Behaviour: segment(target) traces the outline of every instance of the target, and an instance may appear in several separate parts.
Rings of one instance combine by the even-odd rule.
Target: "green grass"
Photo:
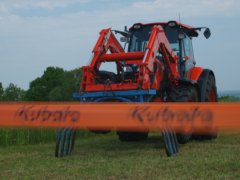
[[[141,142],[128,143],[118,141],[117,136],[113,133],[106,135],[97,135],[84,131],[78,131],[77,140],[74,155],[62,158],[55,158],[54,155],[55,142],[57,134],[57,130],[48,129],[6,128],[0,129],[0,179],[141,179],[222,179],[240,179],[240,134],[221,134],[216,140],[208,141],[192,141],[185,145],[181,145],[179,155],[169,158],[166,156],[161,137],[156,134],[152,134],[148,140]],[[228,97],[224,97],[220,98],[220,102],[239,101],[239,99]]]
[[[0,131],[0,146],[22,145],[28,144],[32,144],[41,143],[50,142],[56,139],[57,134],[57,130],[53,129],[35,128],[31,129],[27,128],[1,128]]]
[[[240,134],[228,134],[230,135],[221,134],[217,139],[210,141],[192,141],[185,145],[180,145],[180,152],[177,156],[169,158],[166,156],[161,137],[156,134],[152,134],[148,140],[142,142],[128,143],[119,141],[114,133],[107,135],[100,135],[78,139],[76,143],[75,151],[72,156],[61,158],[54,158],[54,142],[50,143],[34,145],[24,145],[0,147],[0,179],[92,179],[169,179],[240,179]]]
[[[58,131],[57,129],[37,128],[31,128],[33,129],[25,128],[0,128],[0,147],[16,145],[38,144],[46,143],[55,141],[57,136]],[[88,131],[82,130],[83,131],[78,131],[78,136],[83,137],[90,136],[94,135]]]

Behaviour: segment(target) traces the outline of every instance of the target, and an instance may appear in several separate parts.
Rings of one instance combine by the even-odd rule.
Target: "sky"
[[[129,27],[133,24],[139,22],[145,23],[150,22],[163,22],[171,20],[178,20],[180,15],[182,23],[191,25],[195,27],[207,26],[211,28],[212,36],[207,41],[202,35],[193,40],[194,52],[197,65],[214,70],[216,78],[218,90],[240,90],[240,60],[239,56],[240,48],[240,37],[239,33],[240,25],[240,0],[134,0],[28,0],[0,0],[0,80],[6,88],[11,82],[24,89],[28,89],[30,82],[43,74],[44,70],[49,66],[61,67],[68,71],[88,64],[92,49],[99,35],[101,29],[110,27],[113,29],[123,30],[125,25]]]

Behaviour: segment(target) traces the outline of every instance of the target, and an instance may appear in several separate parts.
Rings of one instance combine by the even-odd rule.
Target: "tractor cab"
[[[195,63],[192,42],[192,37],[196,37],[199,35],[198,34],[197,30],[201,30],[203,28],[193,28],[193,27],[182,24],[175,21],[170,21],[167,23],[155,23],[145,24],[137,23],[133,25],[130,29],[128,33],[128,36],[122,41],[126,41],[128,44],[128,52],[138,52],[140,51],[145,52],[147,44],[148,44],[151,33],[153,26],[160,25],[164,30],[166,36],[170,44],[171,48],[178,57],[179,61],[178,62],[179,69],[181,76],[181,77],[185,77],[189,69],[195,66],[196,62]],[[207,27],[203,35],[207,38],[211,37],[210,36],[210,31]],[[163,59],[161,57],[161,52],[159,52],[159,59]]]

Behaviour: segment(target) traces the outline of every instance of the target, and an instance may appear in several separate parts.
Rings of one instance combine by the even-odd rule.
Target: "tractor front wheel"
[[[167,102],[198,102],[198,94],[197,90],[194,86],[188,85],[179,85],[181,86],[173,87],[168,95],[167,100]],[[178,143],[183,144],[187,143],[191,138],[192,137],[192,133],[190,132],[186,132],[188,133],[176,133],[177,138],[178,142]]]

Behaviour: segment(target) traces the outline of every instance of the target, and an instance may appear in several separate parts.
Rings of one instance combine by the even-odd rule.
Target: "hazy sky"
[[[212,69],[216,74],[218,90],[240,90],[240,37],[239,33],[240,25],[240,0],[124,0],[37,0],[0,0],[0,81],[5,87],[11,82],[25,89],[29,87],[29,82],[42,75],[46,67],[51,66],[56,66],[61,67],[67,70],[73,69],[87,64],[91,55],[91,51],[98,37],[100,30],[108,27],[123,30],[124,25],[131,25],[137,22],[149,22],[174,20],[178,20],[178,15],[180,12],[182,23],[188,24],[194,26],[210,26],[212,33],[212,37],[208,40],[201,36],[193,41],[196,61],[197,65]]]

